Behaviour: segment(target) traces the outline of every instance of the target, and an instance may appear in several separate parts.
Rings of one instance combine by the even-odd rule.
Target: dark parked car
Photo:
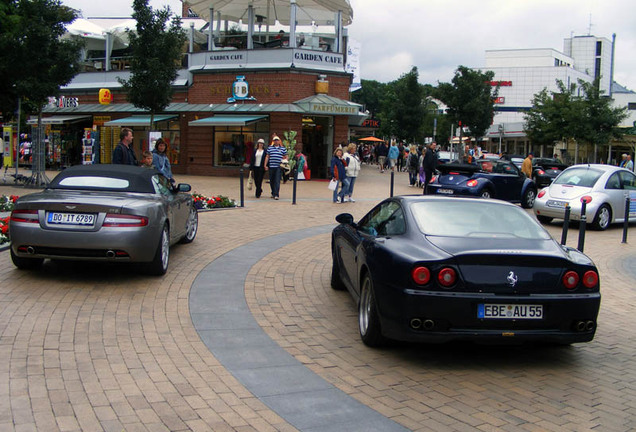
[[[495,198],[515,203],[520,203],[525,208],[532,208],[536,196],[537,190],[533,182],[529,179],[510,161],[502,160],[478,159],[475,164],[469,164],[451,163],[438,166],[439,175],[434,178],[428,186],[427,192],[432,194],[452,196],[456,195],[473,196],[488,198]]]
[[[44,191],[20,197],[16,202],[10,220],[11,255],[14,265],[23,270],[40,266],[45,259],[143,263],[149,273],[159,275],[164,274],[168,267],[170,246],[179,241],[186,243],[194,241],[198,227],[198,215],[190,191],[190,185],[180,184],[173,189],[169,180],[154,169],[124,165],[79,165],[68,168],[58,174]]]
[[[453,340],[468,340],[496,342],[544,341],[565,344],[590,341],[594,338],[600,302],[598,269],[587,256],[573,248],[561,245],[553,239],[533,217],[517,206],[497,200],[481,200],[424,196],[399,196],[382,201],[356,224],[350,214],[344,213],[335,217],[339,224],[333,231],[331,245],[333,262],[331,284],[335,290],[347,289],[357,303],[359,330],[363,342],[370,346],[381,346],[387,339],[414,342],[443,342]]]
[[[555,178],[565,169],[569,166],[556,159],[550,158],[533,158],[532,162],[533,168],[533,172],[532,176],[538,188],[542,188],[550,185]]]

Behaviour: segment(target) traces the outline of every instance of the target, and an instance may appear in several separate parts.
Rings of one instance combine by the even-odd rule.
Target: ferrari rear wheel
[[[481,194],[481,198],[488,199],[492,198],[492,195],[490,190],[486,189],[484,189]]]
[[[359,318],[359,329],[361,338],[364,344],[370,347],[378,347],[386,344],[386,339],[382,336],[380,323],[376,303],[372,280],[368,273],[363,278],[361,289],[359,306],[358,310]]]
[[[332,264],[331,281],[331,285],[332,289],[339,291],[345,290],[346,288],[340,276],[340,267],[337,255],[334,249],[332,252]]]
[[[44,260],[43,258],[28,258],[20,257],[14,254],[13,250],[11,250],[11,258],[13,263],[18,269],[23,270],[30,270],[39,268],[42,264]]]
[[[148,265],[148,273],[154,275],[160,276],[165,274],[167,272],[169,261],[169,252],[170,244],[169,229],[167,225],[164,225],[159,241],[154,258]]]
[[[186,232],[185,236],[181,239],[181,243],[191,243],[195,239],[198,229],[198,214],[197,210],[193,205],[190,211],[186,225]]]

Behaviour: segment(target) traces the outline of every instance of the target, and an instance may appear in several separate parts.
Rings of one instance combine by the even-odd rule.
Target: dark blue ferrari
[[[537,188],[534,182],[526,177],[513,162],[506,160],[479,159],[475,164],[468,164],[452,163],[438,166],[439,175],[433,178],[427,189],[429,194],[452,196],[475,196],[485,198],[494,198],[520,204],[525,208],[532,208],[537,194]]]
[[[382,201],[356,224],[351,214],[341,213],[335,218],[339,224],[333,231],[331,244],[333,261],[331,284],[335,290],[347,289],[358,304],[359,329],[362,340],[367,346],[379,346],[388,340],[415,342],[444,342],[454,340],[470,340],[499,343],[537,341],[565,344],[591,341],[595,334],[600,303],[599,276],[596,266],[587,256],[575,249],[561,245],[531,216],[517,206],[497,200],[489,200],[427,196],[399,196]]]

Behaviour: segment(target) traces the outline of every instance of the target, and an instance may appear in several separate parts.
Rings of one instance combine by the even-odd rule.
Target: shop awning
[[[74,123],[82,121],[86,119],[90,119],[92,117],[89,115],[57,115],[59,116],[42,117],[42,124],[55,124]],[[27,120],[27,124],[32,125],[37,125],[38,121],[37,117],[32,117]]]
[[[104,123],[104,126],[113,126],[117,127],[132,126],[149,126],[150,122],[150,115],[136,115],[120,119],[114,120]],[[153,119],[155,123],[175,118],[178,116],[171,114],[167,115],[161,114],[163,115],[155,115]]]
[[[304,109],[306,113],[311,114],[339,115],[358,116],[364,116],[363,120],[369,116],[361,112],[362,105],[346,100],[341,99],[323,94],[319,94],[302,99],[293,103]]]
[[[261,120],[268,117],[264,115],[218,115],[214,116],[188,122],[188,126],[244,126]]]

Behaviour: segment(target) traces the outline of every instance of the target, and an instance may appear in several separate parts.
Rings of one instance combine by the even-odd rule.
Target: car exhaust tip
[[[110,250],[106,252],[106,254],[107,258],[115,258],[116,254],[114,251]]]
[[[26,250],[28,254],[33,255],[35,254],[35,250],[34,247],[30,246],[28,246]]]
[[[435,322],[432,320],[428,319],[424,321],[423,326],[425,330],[431,330],[435,326]]]
[[[595,322],[593,321],[587,321],[585,325],[585,329],[586,331],[590,331],[594,330],[595,326]]]
[[[586,322],[584,321],[578,321],[575,326],[575,327],[578,332],[582,332],[586,330]]]
[[[410,320],[410,325],[412,329],[418,330],[422,327],[422,323],[421,319],[418,318],[414,318]]]

